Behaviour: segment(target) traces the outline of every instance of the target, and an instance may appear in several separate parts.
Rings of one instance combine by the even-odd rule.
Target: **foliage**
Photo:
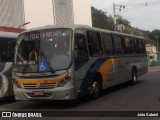
[[[130,22],[126,19],[122,18],[122,16],[120,16],[119,18],[118,16],[117,23],[119,24],[123,24],[123,25],[131,27],[130,24]]]
[[[106,16],[106,13],[101,10],[97,10],[97,9],[93,7],[91,8],[92,14],[92,26],[95,27],[105,29],[113,30],[113,19],[110,17]]]
[[[155,60],[150,62],[150,66],[157,66],[158,64]]]

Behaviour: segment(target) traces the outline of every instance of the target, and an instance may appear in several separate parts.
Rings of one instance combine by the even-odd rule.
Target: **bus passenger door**
[[[77,30],[75,34],[74,47],[74,63],[75,73],[74,77],[76,86],[76,93],[78,96],[78,92],[79,93],[83,90],[80,88],[83,82],[85,82],[84,79],[90,66],[89,63],[89,59],[88,55],[87,44],[86,40],[85,31],[83,30]]]

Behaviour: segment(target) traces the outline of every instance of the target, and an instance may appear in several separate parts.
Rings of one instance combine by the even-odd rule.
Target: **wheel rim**
[[[94,82],[93,85],[93,95],[94,97],[98,97],[99,95],[99,83],[98,82]]]
[[[134,83],[136,83],[137,79],[136,73],[134,71],[133,78]]]

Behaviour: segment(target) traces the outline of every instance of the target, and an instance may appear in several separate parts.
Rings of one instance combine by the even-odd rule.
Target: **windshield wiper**
[[[41,51],[42,55],[42,56],[47,64],[48,66],[48,67],[52,73],[55,73],[55,71],[52,66],[45,53],[46,52]]]
[[[25,74],[25,72],[28,66],[28,60],[26,64],[27,65],[25,65],[23,70],[22,73],[23,74]]]
[[[27,62],[25,66],[24,67],[23,72],[22,70],[22,74],[25,74],[25,72],[28,66],[28,61],[25,62]],[[18,57],[23,61],[25,61],[25,59],[17,52]]]

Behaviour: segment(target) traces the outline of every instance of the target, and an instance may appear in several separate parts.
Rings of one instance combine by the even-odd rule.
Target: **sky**
[[[123,10],[119,11],[119,6],[116,7],[116,15],[120,15],[121,16],[125,19],[126,19],[130,22],[132,27],[138,28],[143,30],[150,31],[157,29],[160,29],[160,0],[125,0],[92,0],[92,6],[105,12],[107,12],[108,17],[110,15],[114,16],[113,15],[113,3],[115,3],[117,5],[124,5],[125,7],[125,9],[121,9]]]

